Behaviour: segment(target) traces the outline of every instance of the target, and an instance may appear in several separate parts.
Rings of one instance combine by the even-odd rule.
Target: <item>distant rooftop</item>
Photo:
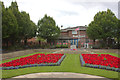
[[[79,30],[86,30],[87,26],[77,26],[75,27],[70,27],[63,29],[62,28],[62,32],[65,32],[69,30],[76,30],[74,29],[79,28]]]

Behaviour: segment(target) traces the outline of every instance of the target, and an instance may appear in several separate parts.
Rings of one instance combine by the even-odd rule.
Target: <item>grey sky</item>
[[[41,19],[46,13],[49,16],[53,17],[56,22],[57,25],[59,26],[63,25],[63,28],[69,27],[82,26],[87,25],[92,21],[95,14],[100,11],[105,11],[109,8],[110,9],[114,12],[117,17],[118,15],[118,1],[120,0],[97,0],[99,1],[91,0],[16,0],[17,1],[19,8],[20,11],[25,11],[30,14],[31,21],[32,19],[37,25],[38,20]],[[5,6],[10,6],[11,2],[15,0],[1,0],[3,1]]]

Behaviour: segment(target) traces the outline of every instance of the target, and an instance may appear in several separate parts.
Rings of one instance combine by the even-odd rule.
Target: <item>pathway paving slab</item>
[[[112,80],[110,79],[98,76],[91,75],[85,74],[76,73],[64,72],[50,72],[48,73],[35,73],[23,75],[14,77],[12,78],[90,78],[95,79],[96,78],[108,80]]]

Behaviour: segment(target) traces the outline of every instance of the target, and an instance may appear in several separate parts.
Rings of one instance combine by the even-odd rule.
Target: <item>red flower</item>
[[[107,54],[100,54],[102,55],[96,54],[81,54],[83,58],[83,59],[85,62],[86,63],[95,65],[99,65],[106,66],[113,67],[117,68],[120,67],[120,58]],[[119,65],[118,66],[118,64],[119,64]]]
[[[56,63],[60,58],[61,60],[61,57],[65,54],[46,54],[48,55],[42,54],[37,54],[30,56],[18,59],[14,60],[10,61],[12,62],[8,62],[1,64],[0,65],[1,68],[2,66],[5,67],[15,66],[13,67],[18,66],[22,65],[20,66],[31,64],[35,64],[48,63]]]

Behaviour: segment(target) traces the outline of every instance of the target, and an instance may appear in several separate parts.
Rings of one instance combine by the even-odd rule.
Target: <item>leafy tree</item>
[[[89,38],[93,40],[95,46],[95,40],[99,38],[98,35],[100,35],[99,30],[100,30],[98,26],[98,24],[97,26],[93,20],[88,26],[90,27],[87,28],[87,32],[86,30],[88,37],[89,35]]]
[[[16,38],[18,30],[18,27],[16,18],[10,9],[8,8],[5,9],[4,4],[3,7],[2,5],[3,9],[2,12],[3,10],[2,15],[2,37],[3,41],[2,39],[3,43],[6,43],[8,46],[8,42],[9,42],[13,44],[16,42]]]
[[[11,2],[11,6],[8,7],[12,10],[12,11],[15,16],[18,16],[19,11],[18,6],[16,0],[15,2]]]
[[[120,20],[118,20],[118,25],[116,29],[115,37],[117,42],[117,47],[120,48],[119,45],[120,47]]]
[[[12,43],[14,43],[16,39],[17,32],[18,28],[16,18],[15,17],[9,9],[7,10],[6,11],[5,17],[2,17],[2,22],[3,20],[2,24],[3,22],[2,28],[3,42],[6,41],[10,42],[9,41]],[[5,39],[5,40],[4,41],[4,39]]]
[[[58,37],[60,33],[60,30],[58,26],[57,27],[55,21],[52,17],[45,15],[42,19],[38,21],[38,36],[43,37],[41,38],[47,39],[48,44],[49,43],[56,40]]]
[[[31,38],[35,36],[36,36],[36,32],[37,28],[36,24],[32,21],[31,22],[29,14],[24,11],[20,12],[18,8],[17,2],[12,2],[10,7],[9,8],[5,8],[3,3],[1,1],[2,7],[2,35],[3,43],[8,44],[8,42],[14,44],[17,42],[19,42],[20,44],[21,40],[24,40],[25,44],[27,44],[27,39]]]
[[[108,42],[110,42],[108,41],[115,37],[115,34],[117,26],[118,21],[116,17],[113,12],[109,9],[107,9],[107,11],[98,12],[94,17],[94,21],[90,23],[88,30],[89,32],[88,36],[91,36],[89,37],[93,36],[95,37],[94,38],[103,40],[104,47],[109,46],[110,46]],[[94,36],[95,34],[94,35],[92,31],[90,33],[90,29],[93,28],[93,29],[91,30],[95,29],[94,32],[95,33],[98,35],[96,36]]]
[[[20,42],[22,39],[23,34],[22,36],[23,30],[22,31],[23,27],[22,29],[22,22],[21,24],[22,20],[22,17],[20,12],[18,8],[17,2],[15,1],[16,2],[11,2],[11,6],[9,6],[9,9],[11,9],[13,13],[16,18],[18,26],[18,35],[20,36],[17,37],[19,44]]]
[[[30,19],[29,13],[28,15],[26,12],[21,12],[22,21],[21,22],[22,25],[21,25],[23,33],[22,31],[21,35],[23,35],[22,38],[24,41],[26,46],[27,42],[27,39],[31,38],[35,36],[36,36],[36,32],[37,26],[36,27],[35,23],[33,23]]]
[[[18,36],[19,34],[18,38],[18,42],[21,42],[19,41],[24,40],[25,46],[27,43],[27,39],[34,37],[36,34],[36,30],[37,28],[34,22],[30,20],[30,18],[29,14],[24,11],[20,12],[18,8],[17,2],[12,2],[10,7],[9,8],[11,9],[15,16],[17,20],[18,28],[19,32],[18,30]]]
[[[30,34],[29,38],[35,37],[36,35],[37,30],[37,26],[31,19],[30,21],[30,25],[31,27]]]

